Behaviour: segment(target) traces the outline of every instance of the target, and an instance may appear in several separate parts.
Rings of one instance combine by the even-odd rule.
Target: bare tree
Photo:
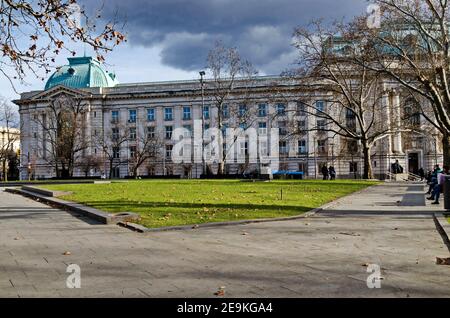
[[[12,163],[12,161],[16,160],[17,154],[15,153],[14,146],[19,140],[20,137],[18,129],[19,122],[18,117],[18,113],[16,109],[9,103],[4,99],[0,97],[0,158],[2,173],[2,177],[3,181],[8,181],[8,171],[13,165],[8,163]]]
[[[222,133],[226,128],[241,127],[249,127],[254,119],[255,109],[252,104],[252,95],[250,91],[254,83],[257,72],[249,61],[243,59],[236,48],[232,47],[226,47],[222,42],[216,42],[214,48],[209,52],[207,62],[207,67],[213,78],[207,82],[207,93],[212,103],[212,107],[216,110],[216,119],[217,127]],[[217,142],[219,149],[218,175],[223,175],[225,172],[225,163],[232,145],[227,143],[227,149],[224,149],[224,142],[222,134],[219,134],[219,139]],[[239,101],[236,105],[235,101]]]
[[[86,135],[86,113],[88,110],[87,102],[81,97],[76,97],[63,94],[52,100],[46,110],[39,114],[36,114],[33,118],[42,133],[39,136],[42,152],[41,158],[42,158],[54,167],[57,178],[69,178],[73,176],[73,169],[78,160],[83,157],[83,152],[90,146],[90,139]]]
[[[46,76],[39,71],[43,70],[47,73],[51,72],[51,65],[57,55],[64,51],[66,51],[75,56],[76,52],[67,47],[70,42],[81,42],[94,49],[97,54],[97,58],[100,62],[104,60],[103,54],[109,51],[116,45],[120,44],[126,37],[116,29],[116,17],[102,26],[89,23],[90,19],[98,21],[101,17],[99,11],[91,18],[75,0],[1,0],[0,5],[0,51],[2,56],[0,60],[0,73],[11,82],[12,88],[16,79],[23,81],[28,71],[41,78]],[[86,22],[82,26],[81,19]]]
[[[95,141],[96,146],[100,147],[103,153],[105,160],[108,164],[109,176],[110,180],[112,178],[114,169],[127,162],[127,158],[121,157],[121,149],[128,140],[129,136],[125,127],[121,126],[116,123],[113,123],[113,126],[110,131],[104,132],[102,134],[102,138],[97,138]]]
[[[372,60],[372,56],[366,49],[363,39],[365,34],[359,31],[359,19],[350,24],[336,23],[328,30],[321,21],[316,21],[305,28],[297,28],[295,32],[295,45],[299,53],[299,68],[290,74],[296,76],[300,86],[310,92],[310,96],[304,95],[299,107],[304,108],[300,111],[317,118],[316,124],[307,129],[324,132],[330,132],[339,136],[344,140],[352,140],[360,144],[364,162],[364,169],[363,178],[369,179],[373,178],[371,159],[371,148],[375,142],[391,133],[392,127],[383,122],[383,113],[385,106],[382,102],[382,98],[385,92],[382,83],[382,75],[368,67]],[[313,103],[307,101],[319,93],[326,104]],[[294,133],[301,133],[306,128],[290,125],[296,129]]]
[[[81,170],[84,173],[85,177],[88,177],[91,170],[94,169],[100,168],[102,161],[100,157],[96,155],[88,155],[83,157],[77,165]]]
[[[421,115],[433,125],[442,135],[444,165],[450,165],[450,89],[448,81],[450,70],[450,53],[449,4],[447,0],[430,0],[414,1],[392,0],[377,0],[376,2],[380,7],[382,27],[367,30],[366,39],[373,49],[374,61],[373,69],[387,75],[413,94],[421,97],[425,103],[420,104],[430,106],[430,111],[422,110]]]
[[[159,137],[156,134],[152,136],[150,135],[138,137],[135,139],[130,147],[130,154],[129,163],[131,167],[132,176],[135,178],[138,178],[138,169],[146,162],[152,159],[156,160],[160,155],[163,144]]]

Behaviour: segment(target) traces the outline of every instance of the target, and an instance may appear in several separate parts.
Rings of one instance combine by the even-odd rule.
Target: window
[[[186,130],[184,134],[184,137],[189,138],[191,137],[192,133],[192,126],[190,125],[183,125],[183,128]]]
[[[136,121],[137,115],[137,111],[135,110],[129,110],[129,122],[131,123],[135,123]]]
[[[119,159],[120,157],[120,148],[118,147],[113,147],[113,158],[115,159]]]
[[[279,134],[280,136],[284,136],[288,134],[287,129],[286,122],[284,121],[280,121],[278,122]]]
[[[134,128],[130,128],[130,132],[129,136],[130,140],[136,140],[136,128],[132,127]]]
[[[247,105],[244,104],[240,104],[239,107],[239,115],[240,117],[244,117],[246,115],[247,111]]]
[[[268,156],[268,142],[266,141],[260,141],[259,148],[261,157],[262,156]]]
[[[129,147],[130,153],[130,157],[132,158],[136,157],[136,146],[131,146]]]
[[[305,116],[306,114],[306,106],[304,102],[297,102],[297,115],[300,116]]]
[[[305,120],[302,120],[298,121],[298,131],[300,132],[304,132],[306,129],[306,122]]]
[[[298,140],[298,154],[303,154],[307,153],[306,142],[306,140],[302,139],[303,140]]]
[[[117,111],[112,111],[111,114],[111,119],[112,123],[118,123],[119,121],[119,112]]]
[[[248,142],[240,142],[240,148],[239,152],[240,156],[247,156],[248,154]]]
[[[169,107],[165,107],[167,108],[164,108],[164,119],[167,121],[172,121],[173,119],[173,108]]]
[[[222,114],[223,118],[229,118],[230,114],[229,113],[229,108],[228,104],[224,104],[222,107]]]
[[[210,117],[210,107],[208,106],[204,106],[203,109],[203,113],[204,119],[209,119]]]
[[[358,163],[356,162],[349,162],[349,169],[350,173],[354,173],[358,172]]]
[[[186,106],[184,107],[183,108],[183,120],[190,120],[191,118],[191,108],[192,107]]]
[[[285,141],[280,141],[279,144],[279,153],[283,155],[289,154],[288,153],[288,149],[287,142]]]
[[[150,139],[154,139],[155,137],[155,127],[151,126],[147,127],[147,138]]]
[[[298,166],[298,170],[299,172],[303,172],[305,175],[307,172],[307,164],[303,162],[301,163],[299,163]]]
[[[277,115],[281,116],[285,116],[286,114],[286,104],[282,103],[278,103],[280,104],[277,104]]]
[[[97,116],[97,115],[96,111],[93,112],[94,118],[98,117]]]
[[[321,120],[317,120],[317,130],[322,131],[326,129],[326,121],[323,119],[319,119]]]
[[[265,122],[259,122],[258,125],[259,131],[258,129],[259,134],[264,135],[268,134],[267,133],[267,123]]]
[[[263,103],[258,105],[258,116],[261,117],[266,117],[267,115],[267,104]]]
[[[318,152],[321,153],[325,153],[326,151],[326,140],[318,140],[317,143]]]
[[[155,119],[155,110],[154,108],[151,108],[147,109],[147,120],[150,121],[154,121]]]
[[[355,154],[358,150],[358,144],[356,140],[347,140],[347,151],[352,154]]]
[[[166,159],[170,159],[169,160],[173,157],[172,156],[173,145],[166,145],[165,148],[165,155]]]
[[[112,128],[112,139],[113,141],[117,141],[119,138],[119,129],[117,128]]]
[[[165,138],[167,139],[171,139],[172,137],[173,127],[171,126],[165,126]]]
[[[316,104],[316,112],[319,113],[320,113],[325,111],[325,102],[323,101],[316,101],[315,106]]]
[[[223,124],[222,127],[222,131],[221,129],[223,137],[226,137],[227,133],[227,128],[228,130],[229,126],[228,124]]]

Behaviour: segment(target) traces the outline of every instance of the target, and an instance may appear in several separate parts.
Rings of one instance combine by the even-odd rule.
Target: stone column
[[[397,91],[393,91],[392,100],[392,109],[394,116],[394,128],[396,132],[394,133],[393,142],[393,149],[395,153],[399,154],[403,154],[402,143],[402,138],[400,130],[401,124],[401,114],[400,99],[399,92]]]

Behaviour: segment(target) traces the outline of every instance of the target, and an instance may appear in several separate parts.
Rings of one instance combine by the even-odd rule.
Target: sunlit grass
[[[139,222],[148,227],[157,227],[249,219],[283,217],[298,215],[338,198],[372,185],[377,182],[348,180],[325,181],[317,180],[293,181],[249,182],[234,180],[133,180],[133,181],[105,184],[91,184],[47,185],[42,187],[53,190],[73,192],[61,198],[67,200],[74,201],[109,212],[137,212],[143,219]]]

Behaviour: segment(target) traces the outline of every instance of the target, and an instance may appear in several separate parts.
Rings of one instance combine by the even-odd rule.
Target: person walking
[[[330,180],[335,180],[336,178],[336,173],[335,168],[331,165],[328,169],[329,174],[330,178]]]
[[[328,180],[328,169],[326,165],[324,164],[322,167],[321,171],[323,176],[323,180]]]
[[[449,168],[445,165],[444,169],[437,174],[437,180],[436,184],[435,184],[430,197],[426,199],[435,201],[432,204],[436,205],[440,203],[439,202],[440,195],[443,191],[443,190],[445,179],[449,172]]]

